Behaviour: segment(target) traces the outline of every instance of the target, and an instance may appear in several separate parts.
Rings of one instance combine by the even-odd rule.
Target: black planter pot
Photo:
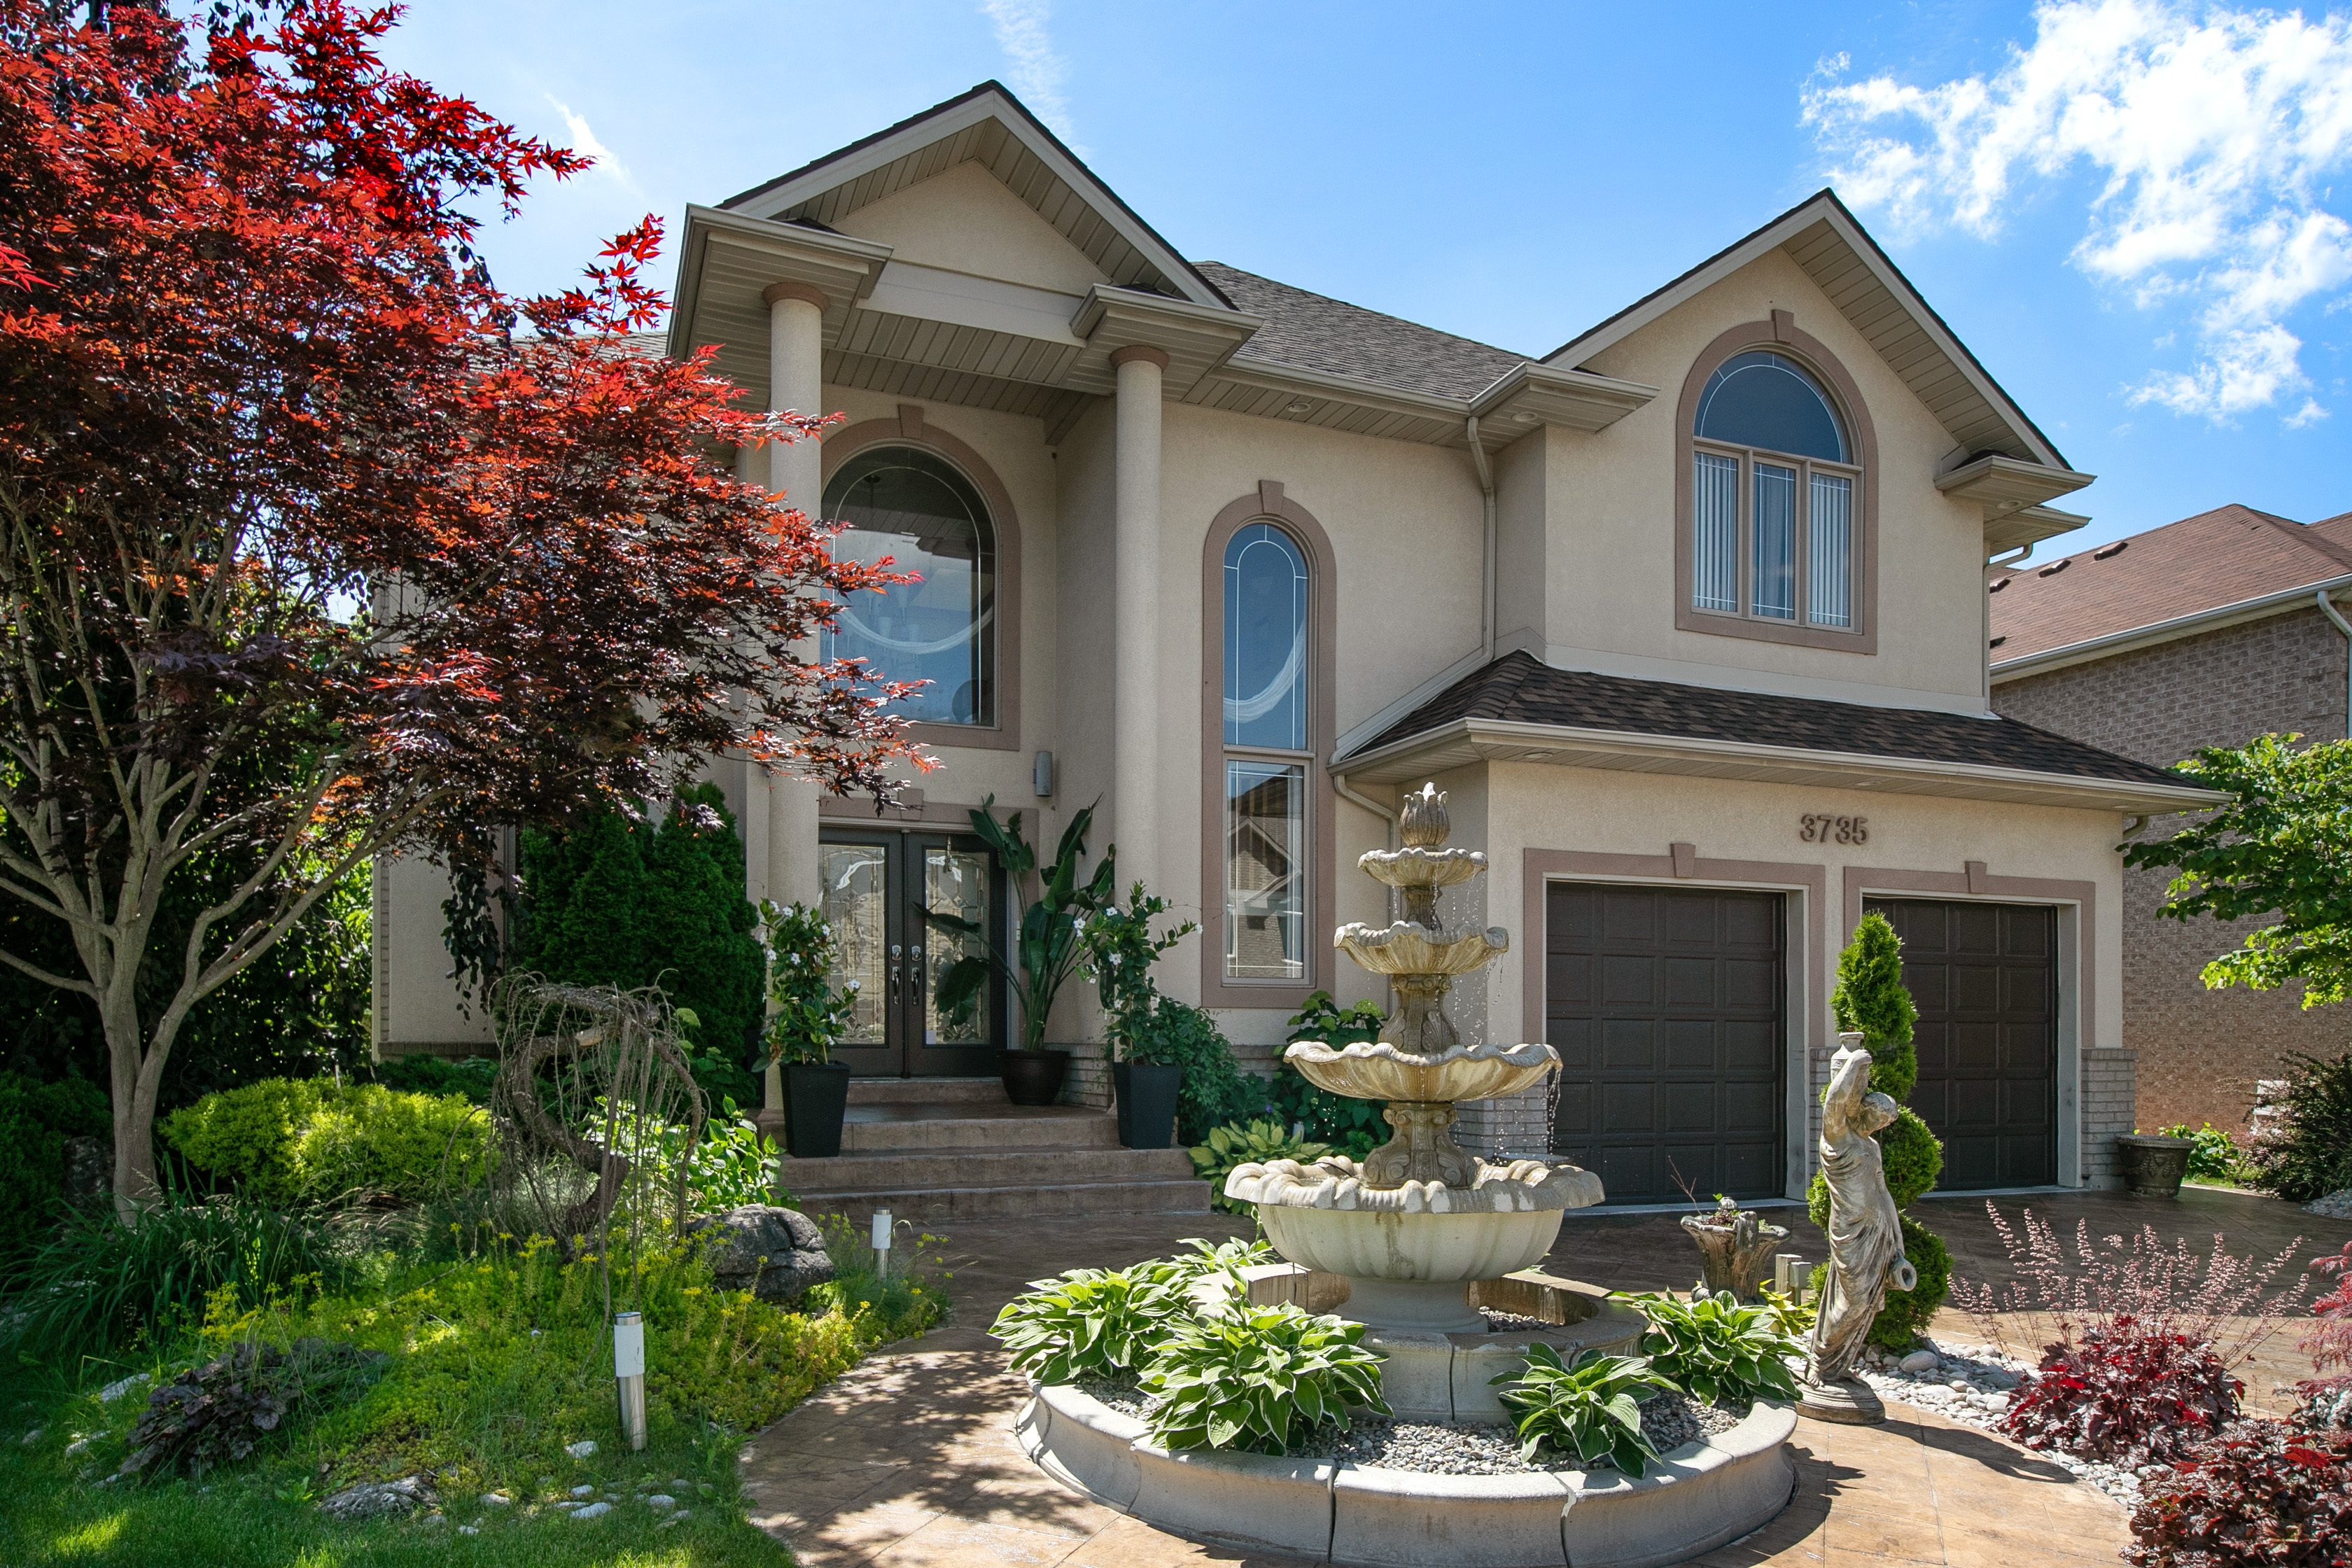
[[[1057,1104],[1072,1053],[1066,1050],[1047,1048],[1035,1050],[1006,1049],[1001,1053],[1001,1077],[1009,1100],[1015,1106],[1041,1107]]]
[[[2116,1139],[2126,1188],[2135,1194],[2175,1198],[2185,1177],[2189,1157],[2194,1146],[2191,1139],[2137,1133],[2122,1135]]]
[[[851,1068],[845,1064],[787,1064],[783,1068],[786,1106],[786,1147],[794,1159],[831,1158],[839,1155]]]
[[[1182,1068],[1175,1066],[1118,1062],[1112,1066],[1118,1140],[1122,1146],[1134,1149],[1165,1149],[1172,1146]]]

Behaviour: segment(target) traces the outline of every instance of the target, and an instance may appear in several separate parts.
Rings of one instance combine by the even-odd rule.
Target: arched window
[[[838,557],[871,563],[890,556],[895,569],[919,574],[921,581],[851,596],[823,639],[824,658],[864,658],[877,673],[895,680],[929,681],[897,710],[917,721],[978,726],[996,723],[995,531],[986,505],[974,483],[945,458],[919,448],[887,445],[859,452],[842,466],[824,491],[824,516],[846,522],[833,546]]]
[[[1307,973],[1306,922],[1309,883],[1307,796],[1311,764],[1308,664],[1310,584],[1306,554],[1291,535],[1272,522],[1248,522],[1232,536],[1223,555],[1222,699],[1224,788],[1224,972],[1227,981],[1300,982]]]
[[[1714,368],[1698,395],[1691,427],[1690,604],[1698,612],[1831,632],[1856,629],[1857,492],[1862,476],[1856,444],[1834,398],[1812,371],[1787,353],[1761,347],[1734,353]]]

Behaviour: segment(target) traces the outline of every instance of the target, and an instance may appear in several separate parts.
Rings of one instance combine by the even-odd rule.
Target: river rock
[[[436,1500],[429,1474],[419,1474],[387,1482],[359,1483],[330,1496],[319,1504],[320,1510],[332,1518],[346,1521],[361,1521],[410,1511],[433,1505]]]
[[[1897,1364],[1900,1370],[1906,1373],[1919,1373],[1936,1370],[1940,1364],[1939,1357],[1934,1352],[1923,1349],[1912,1352],[1903,1356]]]
[[[710,1238],[709,1258],[717,1285],[725,1289],[752,1292],[759,1300],[783,1304],[794,1303],[811,1287],[835,1278],[818,1225],[799,1211],[781,1206],[752,1205],[695,1219],[688,1229]]]

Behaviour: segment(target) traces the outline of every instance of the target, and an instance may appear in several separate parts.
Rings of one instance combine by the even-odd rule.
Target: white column
[[[1139,878],[1154,891],[1163,891],[1157,852],[1160,768],[1158,739],[1163,721],[1158,681],[1162,379],[1168,357],[1156,348],[1134,344],[1113,353],[1117,379],[1116,429],[1114,636],[1114,760],[1111,820],[1104,842],[1118,841],[1121,887]]]
[[[824,295],[812,285],[782,281],[768,288],[763,296],[770,308],[770,409],[814,416],[822,413],[822,326]],[[766,780],[755,767],[747,780],[747,805],[764,790],[768,804],[764,849],[767,896],[780,903],[815,902],[819,895],[817,791],[814,785],[787,780]],[[774,443],[768,449],[768,487],[813,517],[822,513],[822,464],[819,443],[812,437],[791,444]]]

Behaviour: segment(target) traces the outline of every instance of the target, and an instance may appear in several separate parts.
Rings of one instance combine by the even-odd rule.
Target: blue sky
[[[593,173],[537,194],[520,220],[486,237],[499,282],[517,289],[564,284],[604,236],[653,211],[674,222],[688,202],[715,202],[992,77],[1010,85],[1180,250],[1535,355],[1547,352],[1826,184],[1835,184],[1926,296],[2076,467],[2101,476],[2069,504],[2095,521],[2055,549],[2075,549],[2235,500],[2308,522],[2352,506],[2352,11],[2255,12],[2132,0],[1893,5],[1085,4],[1078,0],[877,0],[835,8],[714,0],[650,8],[590,0],[418,0],[387,48],[391,58],[527,129],[605,155]]]

